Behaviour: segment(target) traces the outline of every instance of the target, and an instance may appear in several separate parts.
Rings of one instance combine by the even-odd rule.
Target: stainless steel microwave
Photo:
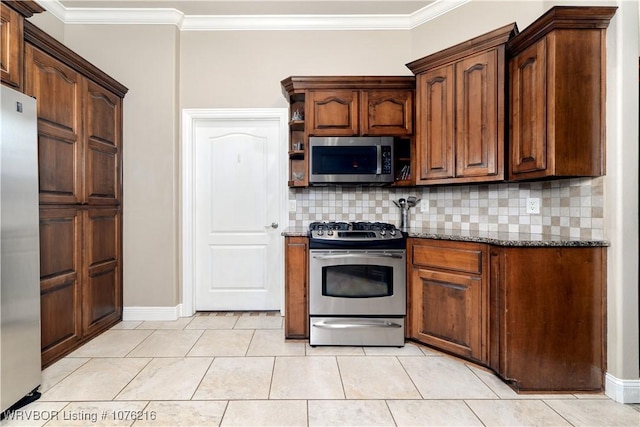
[[[394,182],[393,137],[309,137],[309,166],[310,170],[309,179],[310,184],[385,184]]]

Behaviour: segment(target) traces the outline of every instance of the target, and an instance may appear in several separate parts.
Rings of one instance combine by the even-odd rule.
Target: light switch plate
[[[287,201],[289,202],[289,212],[296,212],[297,208],[297,203],[295,199]]]

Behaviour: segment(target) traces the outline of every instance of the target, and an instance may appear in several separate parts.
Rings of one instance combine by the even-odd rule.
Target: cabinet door
[[[482,282],[481,277],[457,272],[442,272],[426,269],[414,268],[412,272],[412,295],[418,299],[413,304],[412,323],[413,337],[425,343],[459,355],[481,361],[485,359],[482,353]]]
[[[498,145],[504,142],[504,94],[498,89],[504,87],[504,71],[499,76],[498,55],[496,49],[474,55],[457,63],[456,67],[456,142],[455,146],[456,168],[456,177],[484,177],[483,181],[492,176],[498,179],[504,179],[504,150]]]
[[[77,204],[82,202],[82,166],[83,150],[80,142],[81,102],[80,75],[57,60],[30,45],[26,45],[26,93],[38,99],[39,188],[40,188],[40,204]]]
[[[336,90],[334,91],[310,91],[307,96],[305,117],[308,124],[308,134],[318,136],[344,136],[357,135],[359,131],[358,107],[359,91],[355,90]]]
[[[285,240],[285,338],[293,338],[304,339],[309,337],[308,290],[308,238],[304,237],[287,237]]]
[[[510,157],[510,179],[517,179],[519,174],[542,171],[542,177],[547,167],[548,148],[547,143],[547,121],[546,117],[547,107],[547,65],[546,52],[547,48],[546,39],[542,39],[526,49],[510,61],[510,77],[511,81],[510,90],[511,132],[509,145]]]
[[[40,208],[40,258],[41,290],[41,333],[42,365],[46,366],[78,344],[82,336],[80,307],[81,255],[81,238],[82,230],[81,211],[74,209]]]
[[[103,328],[107,324],[111,323],[121,318],[122,312],[121,277],[121,216],[117,208],[92,208],[84,212],[84,242],[83,295],[82,313],[84,334],[89,335]]]
[[[397,136],[411,135],[413,131],[413,91],[391,90],[366,90],[361,92],[361,110],[360,114],[361,122],[361,135]]]
[[[13,87],[18,90],[22,90],[23,38],[23,17],[15,11],[2,3],[0,7],[1,12],[0,17],[0,71],[2,83]]]
[[[84,107],[85,175],[85,193],[84,198],[90,205],[115,205],[119,203],[121,188],[121,169],[119,152],[121,148],[121,111],[122,99],[91,81],[86,80]]]
[[[433,179],[452,178],[455,172],[454,167],[454,70],[453,66],[449,65],[428,71],[417,76],[417,86],[418,90],[416,106],[417,127],[416,150],[418,174],[416,178],[416,184],[427,184]]]

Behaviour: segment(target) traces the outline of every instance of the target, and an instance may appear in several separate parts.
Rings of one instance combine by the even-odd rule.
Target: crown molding
[[[35,0],[44,8],[65,24],[119,24],[142,25],[174,25],[184,31],[290,30],[411,30],[472,0],[436,0],[429,5],[411,14],[361,15],[185,15],[176,9],[168,8],[159,9],[143,8],[66,8],[57,0]]]

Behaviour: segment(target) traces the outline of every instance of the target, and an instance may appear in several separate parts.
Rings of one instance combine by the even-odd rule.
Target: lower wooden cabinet
[[[121,214],[117,208],[60,208],[48,207],[40,210],[41,333],[42,365],[46,367],[84,342],[121,320],[122,313],[121,272]]]
[[[488,305],[487,278],[487,245],[422,239],[409,239],[408,245],[409,251],[410,272],[408,288],[409,300],[408,320],[410,337],[448,352],[481,362],[488,361],[487,344],[487,311]]]
[[[292,339],[305,339],[309,337],[308,287],[308,271],[309,239],[306,237],[285,237],[285,337]]]
[[[605,358],[605,337],[606,247],[491,247],[491,300],[492,334],[490,366],[517,391],[598,391],[604,388]]]

